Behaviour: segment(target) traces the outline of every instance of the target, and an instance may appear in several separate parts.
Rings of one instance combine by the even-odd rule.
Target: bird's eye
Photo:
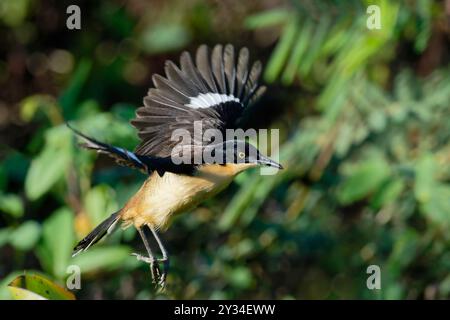
[[[245,153],[244,152],[240,152],[239,151],[238,156],[240,159],[244,159],[245,157]]]

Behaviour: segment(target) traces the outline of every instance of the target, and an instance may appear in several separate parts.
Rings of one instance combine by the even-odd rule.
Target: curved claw
[[[164,290],[167,273],[167,268],[169,267],[165,265],[169,263],[167,259],[156,259],[149,257],[147,257],[137,253],[132,253],[131,255],[135,256],[138,261],[142,261],[150,265],[150,267],[152,278],[152,282],[156,285],[157,289],[158,287],[162,290]],[[161,261],[164,265],[163,272],[161,272],[159,264]]]

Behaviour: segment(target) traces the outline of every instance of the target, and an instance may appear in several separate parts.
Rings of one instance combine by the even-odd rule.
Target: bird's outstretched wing
[[[208,129],[217,129],[223,132],[226,128],[233,128],[237,120],[242,114],[245,107],[251,104],[263,94],[265,87],[258,85],[258,79],[261,73],[262,67],[258,60],[249,68],[249,53],[247,48],[242,48],[236,56],[233,46],[229,44],[224,46],[216,45],[210,54],[207,45],[200,46],[197,51],[195,64],[188,52],[183,52],[180,59],[180,68],[170,61],[166,62],[165,68],[166,78],[159,75],[153,75],[153,81],[155,88],[151,88],[144,100],[144,105],[137,110],[135,119],[130,122],[138,129],[138,134],[142,141],[135,150],[136,154],[166,157],[170,156],[172,150],[175,145],[179,145],[180,141],[172,141],[172,133],[177,129],[183,129],[189,131],[194,142],[199,137],[194,135],[194,122],[202,121],[202,133]]]
[[[161,176],[166,172],[170,172],[180,174],[192,174],[195,170],[195,165],[180,163],[182,164],[174,164],[170,157],[164,157],[140,155],[125,149],[100,142],[80,132],[67,123],[65,124],[77,135],[82,138],[85,142],[79,145],[85,148],[97,151],[99,153],[105,154],[115,159],[116,163],[125,166],[137,169],[146,174],[149,174],[155,171]]]

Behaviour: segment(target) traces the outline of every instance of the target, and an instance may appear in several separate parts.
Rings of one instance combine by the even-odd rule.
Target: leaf
[[[27,274],[16,277],[8,286],[12,295],[13,299],[20,300],[42,300],[46,299],[51,300],[75,300],[75,296],[69,291],[54,283],[50,280],[39,275],[35,274]]]
[[[371,205],[376,208],[380,208],[386,205],[391,203],[398,198],[404,189],[405,185],[402,179],[397,178],[388,181],[387,183],[381,185],[381,186],[372,198]]]
[[[398,233],[391,253],[388,260],[388,272],[392,274],[394,277],[401,273],[401,271],[407,267],[413,260],[417,256],[418,252],[418,247],[420,243],[420,239],[416,231],[411,228],[409,228]]]
[[[432,26],[431,17],[432,17],[431,13],[433,5],[433,1],[429,0],[418,0],[416,3],[416,9],[420,18],[418,22],[418,29],[419,31],[415,39],[414,47],[417,52],[422,52],[425,50],[429,40],[432,33]]]
[[[138,142],[138,140],[133,127],[129,125],[128,120],[119,121],[110,113],[100,113],[88,116],[77,122],[76,127],[81,131],[103,142],[114,144],[124,148],[133,149]]]
[[[263,12],[255,14],[250,16],[246,18],[244,24],[246,28],[250,29],[254,29],[265,28],[277,25],[285,22],[289,17],[289,11],[284,9],[274,9]]]
[[[246,184],[244,184],[244,187],[241,192],[237,194],[227,206],[218,223],[217,226],[220,231],[225,231],[230,229],[236,222],[247,207],[249,203],[253,200],[257,185],[265,186],[263,185],[265,184],[257,183],[260,179],[259,176],[252,180],[247,180]]]
[[[10,215],[15,218],[19,218],[23,216],[24,212],[24,209],[22,199],[18,195],[12,194],[0,194],[0,210]]]
[[[182,48],[188,44],[191,38],[189,31],[183,25],[171,23],[169,24],[163,24],[150,27],[145,30],[140,39],[143,50],[147,52],[152,54],[165,52],[172,51]]]
[[[35,116],[38,110],[40,110],[54,123],[58,123],[62,122],[61,114],[58,106],[56,103],[55,98],[49,95],[41,95],[33,95],[26,98],[21,102],[21,116],[24,121],[28,122],[32,120]]]
[[[30,1],[24,0],[3,0],[1,4],[0,17],[0,21],[6,25],[10,27],[19,27],[23,24],[27,17],[31,3]]]
[[[331,20],[328,15],[324,15],[324,17],[320,19],[319,23],[315,29],[314,34],[310,38],[311,40],[308,46],[308,49],[302,62],[299,66],[299,72],[302,76],[306,76],[311,69],[313,65],[320,53],[320,51],[324,44],[326,40],[327,35],[330,28]]]
[[[10,289],[8,288],[9,283],[17,277],[23,274],[23,272],[19,271],[14,271],[9,274],[3,277],[0,281],[0,300],[9,300],[12,298]]]
[[[130,249],[126,246],[115,246],[113,247],[97,247],[91,248],[87,251],[80,254],[73,258],[70,264],[78,265],[82,272],[91,272],[96,270],[105,269],[113,269],[118,267],[122,265],[124,261],[128,258],[132,258],[130,255]]]
[[[16,249],[25,251],[33,248],[39,239],[41,231],[40,225],[34,221],[27,221],[22,224],[16,229],[10,233],[9,237],[9,241]]]
[[[112,106],[112,113],[118,118],[124,121],[128,122],[132,120],[135,116],[135,112],[137,108],[136,105],[124,103],[117,103]]]
[[[53,275],[60,279],[64,277],[71,255],[75,239],[73,228],[73,214],[66,208],[61,208],[51,215],[44,223],[42,227],[42,242],[38,247],[38,255],[43,266]]]
[[[419,159],[416,165],[416,175],[414,191],[416,199],[421,203],[428,202],[431,198],[436,182],[435,177],[435,173],[436,165],[432,155],[430,153],[426,153]]]
[[[442,227],[448,227],[450,223],[450,186],[442,184],[438,184],[432,189],[429,200],[423,203],[420,208],[423,213],[432,221]]]
[[[24,289],[12,286],[8,286],[12,299],[17,300],[46,300],[45,298],[31,291]]]
[[[250,270],[247,267],[241,266],[234,269],[227,273],[230,283],[235,287],[241,289],[246,289],[250,287],[252,285],[253,281],[252,274]]]
[[[66,119],[71,118],[71,116],[82,91],[82,89],[87,80],[91,70],[92,66],[92,62],[86,59],[82,59],[78,65],[74,74],[71,79],[69,84],[59,98],[59,103],[61,106]]]
[[[337,198],[341,204],[346,205],[362,199],[377,189],[389,174],[390,173],[390,169],[387,163],[381,159],[373,159],[360,164],[354,171],[340,186],[337,191]]]
[[[309,44],[308,44],[310,39],[313,34],[314,25],[310,19],[307,19],[304,24],[301,28],[296,40],[290,57],[284,72],[283,75],[282,80],[285,85],[289,85],[293,82],[298,70],[299,65],[302,61],[303,56],[307,49]]]
[[[41,153],[34,159],[32,161],[25,180],[25,192],[30,200],[36,200],[46,193],[59,179],[63,177],[71,159],[71,138],[70,133],[65,126],[58,126],[48,130],[45,135],[45,146]]]
[[[1,247],[9,242],[10,235],[12,231],[11,228],[11,227],[7,228],[0,229],[0,247]]]
[[[267,65],[266,69],[264,73],[264,78],[268,83],[274,82],[280,73],[288,57],[296,37],[298,30],[298,20],[295,15],[287,20],[287,24],[283,30],[283,33],[280,40],[275,49]]]
[[[20,181],[22,184],[25,179],[27,171],[29,167],[31,161],[22,153],[17,151],[11,150],[2,162],[0,166],[1,170],[0,169],[0,173],[3,171],[3,174],[0,174],[0,181],[4,185],[3,191],[6,186],[7,180],[5,179]]]

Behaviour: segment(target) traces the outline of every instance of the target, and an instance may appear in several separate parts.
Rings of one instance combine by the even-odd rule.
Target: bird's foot
[[[157,287],[162,289],[162,291],[165,287],[165,283],[167,275],[168,267],[169,260],[166,258],[160,259],[156,259],[152,257],[143,256],[143,255],[135,253],[132,253],[133,257],[134,255],[138,261],[142,261],[149,264],[150,266],[151,273],[152,277],[152,281]],[[163,263],[163,272],[161,272],[160,268],[159,263]]]

